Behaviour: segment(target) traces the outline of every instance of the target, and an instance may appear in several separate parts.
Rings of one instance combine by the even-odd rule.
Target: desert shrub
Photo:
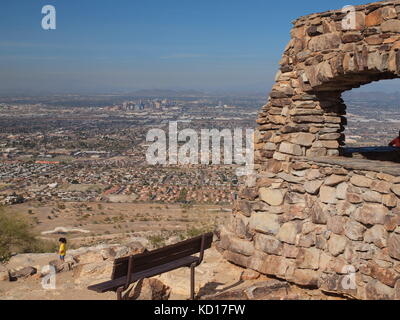
[[[47,252],[54,252],[54,248],[56,248],[53,243],[43,240],[37,239],[35,235],[31,230],[31,227],[29,223],[25,218],[18,214],[12,214],[5,212],[4,208],[0,208],[0,262],[5,262],[10,258],[13,252],[18,253]]]
[[[65,204],[61,203],[59,203],[58,205],[57,203],[57,208],[60,210],[65,210],[66,208]]]
[[[0,209],[0,261],[5,261],[9,259],[11,255],[12,251],[22,250],[31,244],[35,239],[34,235],[30,232],[29,228],[29,224],[20,216],[15,214],[7,214],[4,209]]]
[[[215,228],[213,225],[205,225],[207,226],[195,227],[191,227],[186,230],[186,236],[189,238],[193,238],[209,232],[213,232]]]
[[[184,187],[183,189],[181,189],[178,197],[177,202],[185,202],[187,197],[187,191]]]
[[[151,235],[153,236],[149,236],[148,239],[153,247],[158,248],[165,246],[165,244],[166,238],[161,235]]]
[[[182,209],[186,209],[181,211],[184,211],[186,212],[187,209],[192,209],[194,205],[193,206],[193,202],[188,202],[184,203],[180,205]]]
[[[21,251],[23,253],[47,253],[56,252],[58,251],[58,247],[59,245],[57,241],[46,240],[35,238],[34,241],[26,245]]]

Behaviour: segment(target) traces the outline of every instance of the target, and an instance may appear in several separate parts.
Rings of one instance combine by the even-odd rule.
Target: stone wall
[[[334,161],[314,160],[303,158],[289,163],[272,160],[258,173],[254,183],[242,187],[239,200],[228,225],[221,230],[219,246],[224,250],[224,258],[236,264],[248,268],[301,285],[319,288],[326,291],[344,294],[361,299],[373,299],[377,298],[400,299],[400,173],[396,175],[369,170],[354,169],[348,159],[348,170]],[[341,284],[349,271],[356,271],[355,282],[356,286],[349,290]]]
[[[318,288],[328,292],[348,295],[360,299],[400,299],[400,172],[398,164],[339,158],[344,139],[342,132],[346,123],[345,106],[341,97],[342,92],[376,80],[395,78],[400,76],[400,1],[387,1],[356,7],[356,22],[354,30],[342,30],[342,21],[346,14],[342,10],[310,15],[295,21],[291,39],[280,62],[281,66],[267,104],[262,109],[257,121],[259,125],[256,135],[256,173],[248,178],[242,188],[229,223],[221,229],[219,245],[226,259],[238,265],[304,286]],[[351,271],[355,271],[355,285],[352,285]]]

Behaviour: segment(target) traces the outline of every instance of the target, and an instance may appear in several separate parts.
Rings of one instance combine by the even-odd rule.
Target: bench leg
[[[123,300],[122,295],[123,290],[124,292],[124,287],[119,287],[116,292],[117,294],[117,300]]]
[[[194,264],[195,265],[191,265],[190,270],[191,268],[191,283],[190,287],[191,287],[190,299],[193,300],[195,299],[195,269],[196,265]]]

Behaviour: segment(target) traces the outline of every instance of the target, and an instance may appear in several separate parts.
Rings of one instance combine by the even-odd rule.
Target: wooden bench
[[[212,245],[213,233],[208,233],[179,243],[143,253],[117,259],[114,262],[113,270],[111,280],[90,286],[87,289],[101,293],[112,291],[116,292],[118,300],[122,300],[122,292],[128,289],[131,284],[142,279],[148,278],[183,267],[190,267],[191,271],[191,287],[190,298],[193,300],[195,296],[195,268],[202,263],[205,250],[209,249]],[[200,253],[198,257],[192,255]]]
[[[343,156],[353,158],[361,158],[371,160],[387,161],[399,163],[400,161],[400,148],[398,148],[387,146],[383,146],[379,147],[346,147],[342,148],[342,152]]]

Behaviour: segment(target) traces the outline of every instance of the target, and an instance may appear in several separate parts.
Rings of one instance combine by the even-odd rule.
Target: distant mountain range
[[[142,89],[144,90],[139,90],[132,92],[126,93],[125,95],[140,97],[167,97],[165,98],[172,97],[220,97],[224,96],[229,97],[247,97],[251,96],[258,97],[263,96],[261,97],[266,97],[267,93],[254,91],[255,92],[243,91],[211,91],[189,90],[179,90],[157,89]]]
[[[97,94],[54,94],[32,95],[26,94],[16,95],[0,95],[0,102],[36,102],[41,102],[45,103],[54,102],[84,102],[88,101],[95,102],[101,101],[108,103],[118,102],[126,99],[143,97],[144,98],[204,98],[209,97],[213,98],[218,97],[243,98],[258,98],[267,100],[267,91],[263,93],[255,91],[254,92],[238,91],[234,92],[230,91],[205,91],[185,89],[143,89],[127,92],[121,92]],[[400,100],[400,91],[396,92],[370,91],[349,91],[342,93],[345,100],[369,102],[394,103],[397,105]]]
[[[258,97],[263,97],[267,98],[267,89],[265,92],[251,91],[217,91],[219,90],[211,91],[206,91],[186,89],[139,89],[141,90],[97,93],[55,93],[51,94],[41,93],[31,93],[27,92],[21,93],[16,93],[0,94],[0,98],[44,98],[42,97],[51,98],[59,98],[80,99],[84,97],[90,97],[91,99],[95,99],[107,97],[135,97],[158,98],[191,97]]]
[[[354,92],[350,91],[344,93],[343,96],[344,99],[353,100],[365,101],[376,102],[394,102],[398,103],[400,99],[400,92],[390,92],[392,93],[384,92],[378,92],[380,91],[372,92],[364,92],[360,91]]]
[[[152,97],[195,97],[207,95],[204,92],[196,90],[178,90],[156,89],[145,89],[143,90],[138,90],[128,94],[133,96]]]

